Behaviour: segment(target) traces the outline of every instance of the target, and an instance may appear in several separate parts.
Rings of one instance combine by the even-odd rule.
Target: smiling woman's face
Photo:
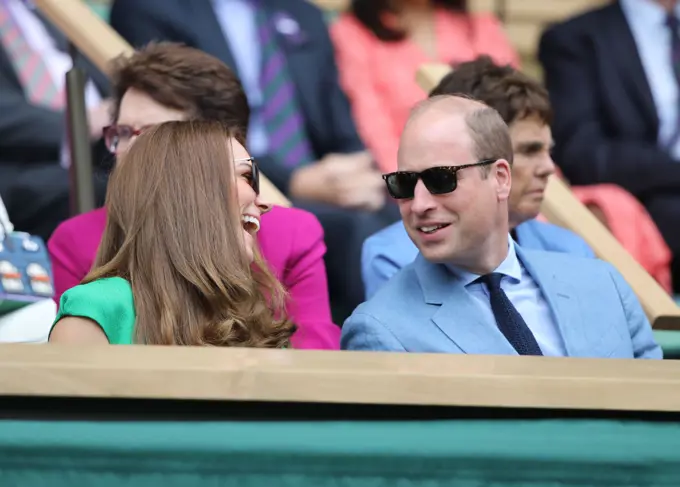
[[[233,156],[234,172],[236,179],[236,190],[247,256],[251,262],[254,258],[255,237],[260,228],[260,220],[263,208],[267,207],[261,203],[258,196],[252,186],[253,167],[251,158],[244,146],[233,137],[230,141]],[[181,121],[187,119],[187,114],[180,110],[167,107],[157,102],[145,93],[131,88],[124,95],[121,101],[118,119],[115,123],[120,126],[125,125],[129,126],[136,130],[140,130],[146,127],[171,121]],[[120,140],[117,150],[118,155],[125,151],[135,139],[133,136],[130,140]]]
[[[252,262],[254,258],[254,247],[256,244],[256,235],[260,228],[261,210],[262,206],[259,201],[259,197],[253,186],[253,162],[247,150],[236,139],[232,138],[230,142],[232,149],[234,169],[234,173],[236,177],[236,189],[242,224],[246,250],[248,258]]]

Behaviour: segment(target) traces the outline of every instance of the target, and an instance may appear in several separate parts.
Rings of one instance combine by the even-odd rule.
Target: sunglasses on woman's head
[[[442,166],[429,168],[421,172],[403,171],[399,171],[383,175],[390,196],[396,199],[409,199],[414,197],[415,190],[418,180],[422,180],[426,188],[431,194],[438,195],[453,192],[457,187],[457,172],[462,169],[478,166],[488,165],[497,161],[499,159],[484,159],[472,164],[456,166]]]

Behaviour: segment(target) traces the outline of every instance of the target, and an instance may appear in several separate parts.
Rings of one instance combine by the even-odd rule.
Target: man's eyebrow
[[[545,147],[545,143],[538,141],[528,141],[530,142],[525,142],[518,144],[517,149],[519,151],[527,151],[532,152],[537,151]]]

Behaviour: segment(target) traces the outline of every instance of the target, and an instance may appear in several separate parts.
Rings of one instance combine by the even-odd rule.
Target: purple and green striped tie
[[[260,86],[264,100],[261,113],[268,137],[269,153],[287,167],[294,167],[314,161],[312,149],[304,125],[304,120],[301,113],[296,96],[295,88],[289,73],[286,59],[283,51],[277,42],[275,29],[271,20],[268,16],[265,8],[256,3],[258,34],[261,46],[262,64],[260,78]]]
[[[680,20],[674,15],[672,14],[667,17],[666,24],[670,32],[671,38],[671,60],[673,71],[678,88],[680,91]],[[680,139],[680,97],[676,109],[676,125],[673,134],[666,145],[669,150],[673,148],[677,144]]]

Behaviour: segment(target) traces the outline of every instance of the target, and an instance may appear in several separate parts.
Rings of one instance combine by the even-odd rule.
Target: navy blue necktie
[[[491,307],[498,327],[509,342],[520,355],[543,355],[543,354],[533,334],[522,317],[502,289],[500,285],[503,275],[499,273],[492,273],[481,277],[479,281],[486,285],[489,291]]]

